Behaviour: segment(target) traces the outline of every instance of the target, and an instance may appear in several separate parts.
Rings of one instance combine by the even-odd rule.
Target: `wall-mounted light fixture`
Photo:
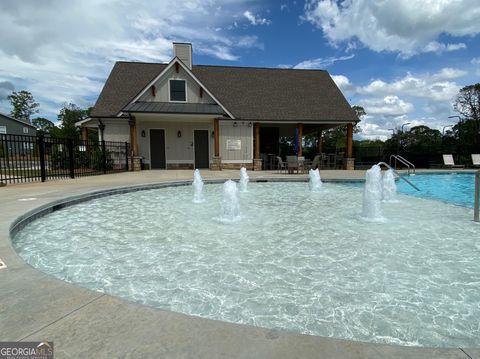
[[[183,137],[182,136],[181,130],[178,130],[177,133],[177,137],[179,138]]]
[[[252,127],[252,122],[249,122],[248,125],[248,127]]]
[[[237,127],[238,125],[236,121],[233,123],[233,127]]]
[[[214,138],[215,136],[215,131],[212,131],[211,133],[211,137]]]
[[[146,133],[145,130],[142,130],[141,133],[141,137],[146,137]]]

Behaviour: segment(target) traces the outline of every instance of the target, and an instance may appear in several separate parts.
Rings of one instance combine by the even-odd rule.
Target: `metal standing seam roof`
[[[357,122],[358,118],[345,98],[326,70],[309,70],[237,67],[194,65],[192,72],[226,109],[231,112],[236,119],[243,120],[300,121],[322,121],[330,123],[337,123]],[[117,62],[114,66],[91,113],[91,117],[116,117],[149,83],[164,70],[167,64],[129,62]]]
[[[224,113],[223,109],[219,105],[215,104],[193,103],[181,103],[159,102],[144,102],[138,101],[128,105],[121,111],[126,112],[149,113],[180,113],[187,114],[210,114],[223,115]]]

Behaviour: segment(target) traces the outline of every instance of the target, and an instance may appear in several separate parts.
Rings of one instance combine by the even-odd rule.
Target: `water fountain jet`
[[[249,177],[247,173],[247,171],[245,167],[242,167],[240,170],[240,179],[239,183],[240,187],[240,192],[247,192],[247,186],[249,181]]]
[[[233,180],[229,180],[224,183],[223,188],[222,214],[221,218],[223,221],[232,222],[240,219],[240,212],[239,193],[236,182],[232,181]]]
[[[312,170],[314,169],[310,169],[309,172],[309,179],[310,177],[309,183],[309,187],[311,192],[316,192],[320,191],[322,187],[322,183],[319,171],[318,169]]]
[[[392,169],[389,169],[384,173],[383,178],[383,201],[386,202],[396,202],[397,200],[397,190],[396,186],[394,173]]]
[[[375,221],[379,221],[383,219],[382,212],[381,204],[382,198],[382,176],[381,169],[379,165],[373,165],[366,173],[365,188],[364,186],[363,200],[362,215],[365,219]]]
[[[198,169],[195,169],[194,174],[194,179],[192,185],[194,189],[194,195],[193,202],[196,203],[201,203],[205,202],[205,199],[203,193],[203,186],[204,184],[202,178]]]

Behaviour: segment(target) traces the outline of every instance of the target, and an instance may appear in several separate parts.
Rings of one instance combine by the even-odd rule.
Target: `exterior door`
[[[165,131],[162,129],[150,129],[150,143],[151,165],[151,169],[166,169],[165,146]]]
[[[194,141],[195,163],[195,168],[209,168],[209,142],[208,144],[209,136],[209,130],[194,130]]]

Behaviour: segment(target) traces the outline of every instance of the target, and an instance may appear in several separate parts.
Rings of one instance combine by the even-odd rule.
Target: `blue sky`
[[[13,90],[29,90],[41,105],[39,115],[54,120],[63,103],[72,102],[84,107],[93,105],[115,61],[121,60],[156,62],[168,62],[172,56],[172,41],[193,42],[194,63],[237,66],[290,67],[328,70],[351,104],[362,105],[368,113],[361,124],[360,138],[386,139],[392,131],[408,121],[413,125],[424,124],[439,129],[454,122],[446,117],[456,114],[451,106],[460,88],[480,81],[480,2],[476,0],[351,0],[343,1],[321,0],[293,1],[218,0],[185,0],[172,5],[172,1],[94,0],[69,1],[55,0],[1,0],[0,5],[0,33],[9,35],[0,37],[0,112],[8,113],[11,109],[6,97]]]

